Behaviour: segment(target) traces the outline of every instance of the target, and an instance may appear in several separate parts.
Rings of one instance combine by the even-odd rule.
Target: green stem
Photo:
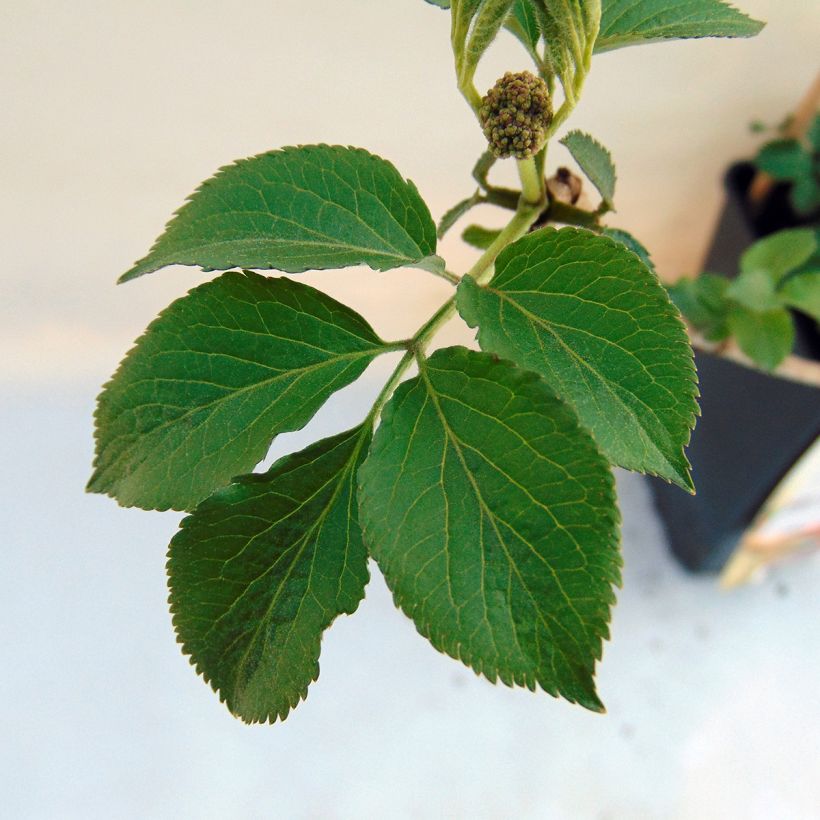
[[[530,227],[537,221],[543,206],[543,202],[533,204],[527,203],[522,195],[519,206],[515,214],[507,225],[490,245],[471,269],[466,273],[480,284],[486,283],[492,275],[493,267],[497,257],[505,247],[527,233]]]
[[[451,284],[457,285],[460,280],[459,276],[445,269],[443,270],[428,271],[434,275],[447,281]]]
[[[511,210],[516,211],[520,197],[520,192],[513,189],[491,186],[487,186],[483,201],[501,207]]]
[[[472,78],[468,79],[460,80],[458,84],[459,89],[473,111],[476,117],[480,119],[480,110],[482,102],[482,98],[476,88]]]
[[[412,345],[412,339],[411,344],[398,364],[375,400],[373,405],[364,423],[374,424],[393,392],[400,382],[405,372],[413,362],[415,358],[415,349]]]
[[[599,220],[600,215],[598,211],[587,211],[557,200],[552,200],[545,214],[546,219],[550,222],[555,222],[567,225],[571,225],[596,229],[600,229]]]
[[[405,373],[415,359],[422,356],[430,342],[442,325],[446,323],[456,312],[456,298],[454,294],[424,323],[409,341],[392,343],[391,349],[406,349],[405,353],[376,399],[365,423],[374,423]],[[467,273],[480,284],[486,283],[492,275],[495,261],[504,248],[525,234],[538,218],[543,206],[543,201],[532,205],[522,196],[515,214],[510,221]]]
[[[526,203],[533,206],[544,204],[544,182],[543,175],[539,173],[536,161],[534,157],[530,157],[517,160],[517,166],[522,186],[522,196]]]

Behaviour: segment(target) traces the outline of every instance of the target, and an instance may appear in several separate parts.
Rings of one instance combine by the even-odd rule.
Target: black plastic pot
[[[820,433],[820,390],[771,376],[707,354],[695,354],[699,377],[701,414],[688,450],[698,495],[692,496],[658,479],[650,479],[653,495],[666,527],[672,551],[684,566],[693,571],[720,571],[762,504],[783,476]],[[756,239],[780,229],[806,223],[791,212],[784,189],[776,188],[762,205],[752,209],[745,196],[755,172],[751,165],[745,163],[732,166],[726,176],[727,200],[706,261],[705,270],[734,277],[740,255]],[[795,352],[806,357],[820,359],[820,334],[814,321],[796,313],[797,333]]]

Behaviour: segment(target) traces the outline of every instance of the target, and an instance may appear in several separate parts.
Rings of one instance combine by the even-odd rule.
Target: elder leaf
[[[267,152],[224,167],[196,191],[172,219],[147,256],[119,278],[123,282],[172,264],[197,265],[208,271],[233,268],[274,269],[293,273],[363,264],[379,271],[404,266],[441,268],[443,262],[435,256],[436,232],[430,212],[413,184],[402,177],[392,164],[362,149],[323,145],[308,145]]]
[[[820,322],[820,270],[803,273],[790,277],[784,282],[778,294],[784,303],[801,311],[813,317],[816,321]]]
[[[196,667],[235,715],[249,723],[282,720],[307,694],[308,685],[318,677],[321,636],[339,614],[354,612],[363,596],[368,577],[367,556],[357,520],[355,474],[370,441],[369,427],[360,427],[314,444],[301,452],[281,458],[264,474],[242,476],[207,499],[183,522],[169,549],[168,567],[171,609],[178,639]]]
[[[691,491],[692,484],[684,451],[698,412],[696,378],[691,347],[679,315],[661,284],[634,253],[610,238],[574,228],[545,228],[527,235],[504,250],[498,257],[495,275],[486,288],[464,276],[457,293],[459,311],[470,326],[477,327],[480,346],[543,376],[559,396],[571,405],[612,464],[660,476]]]
[[[96,460],[88,490],[114,496],[122,505],[156,509],[190,509],[236,475],[250,471],[265,455],[273,438],[279,433],[302,428],[332,393],[355,380],[374,357],[388,348],[360,315],[315,289],[286,278],[269,278],[253,273],[230,272],[195,289],[162,312],[128,354],[99,397],[96,415]]]
[[[539,377],[489,355],[456,347],[441,350],[419,364],[419,376],[401,385],[386,408],[370,452],[360,471],[360,513],[366,540],[398,604],[437,649],[459,659],[490,680],[545,690],[596,711],[604,711],[593,682],[594,667],[608,633],[609,610],[614,600],[612,584],[619,584],[618,517],[610,468],[572,412]]]
[[[598,191],[607,210],[612,210],[614,206],[614,197],[616,178],[616,171],[609,151],[591,136],[578,130],[570,132],[560,141],[569,151],[583,172]]]
[[[753,19],[722,0],[603,0],[601,26],[595,46],[595,52],[602,52],[626,46],[670,39],[682,39],[712,37],[750,37],[756,35],[765,24]]]
[[[667,287],[672,301],[690,323],[710,341],[721,341],[730,335],[727,322],[730,305],[726,295],[730,282],[725,277],[707,273],[703,273],[694,279],[684,278]]]
[[[471,196],[464,199],[454,205],[442,216],[437,229],[437,234],[438,238],[442,238],[455,224],[460,219],[474,207],[482,201],[480,191],[476,190]]]
[[[638,256],[651,272],[656,273],[656,269],[654,263],[648,250],[634,235],[622,229],[616,228],[606,228],[601,232],[605,235],[621,243]]]

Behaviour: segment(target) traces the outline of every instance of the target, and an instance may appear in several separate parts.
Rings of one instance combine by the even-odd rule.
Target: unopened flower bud
[[[500,158],[512,156],[521,159],[533,156],[542,147],[553,115],[548,88],[542,79],[525,71],[517,73],[508,72],[496,82],[483,99],[479,114],[482,128],[493,154]]]

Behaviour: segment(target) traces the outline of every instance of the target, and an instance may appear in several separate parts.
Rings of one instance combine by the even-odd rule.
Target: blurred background
[[[320,141],[362,146],[389,159],[417,184],[435,216],[474,189],[468,174],[484,140],[453,84],[447,15],[419,0],[141,2],[0,2],[0,225],[4,263],[0,272],[0,437],[2,510],[0,730],[0,814],[10,818],[376,818],[810,818],[820,816],[818,757],[820,647],[820,565],[816,559],[780,565],[756,585],[722,593],[712,577],[687,576],[671,558],[642,478],[619,474],[626,574],[598,678],[606,717],[539,695],[493,686],[430,648],[392,604],[375,566],[366,599],[354,617],[340,619],[324,638],[321,679],[284,725],[246,727],[231,717],[178,652],[167,611],[163,553],[180,516],[120,509],[109,499],[82,493],[91,466],[93,398],[130,344],[161,308],[204,278],[193,270],[169,269],[118,288],[114,279],[146,251],[175,207],[220,165],[280,145]],[[756,40],[679,42],[630,48],[598,57],[571,126],[587,130],[608,145],[618,166],[618,211],[608,222],[632,231],[648,246],[665,277],[698,272],[722,203],[721,174],[730,161],[753,154],[752,119],[776,124],[792,109],[817,71],[820,7],[816,0],[742,0],[742,10],[769,23]],[[302,277],[360,311],[387,338],[408,336],[442,300],[449,286],[419,271],[347,270]],[[307,429],[277,439],[276,456],[361,419],[391,363],[383,356],[356,385],[336,395]],[[528,67],[513,38],[503,35],[480,68],[478,86],[485,89],[503,71]],[[451,269],[462,272],[474,257],[453,232],[442,247]],[[441,339],[470,343],[468,328],[454,321]],[[556,145],[550,163],[568,159]]]

